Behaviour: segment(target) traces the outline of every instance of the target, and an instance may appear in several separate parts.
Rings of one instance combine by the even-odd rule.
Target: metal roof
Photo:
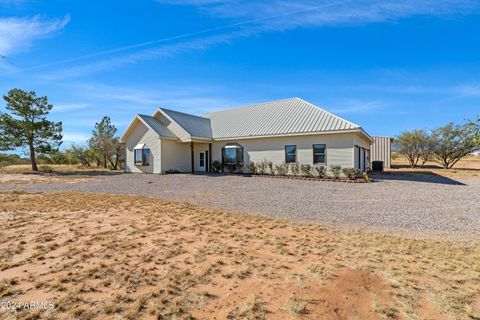
[[[193,137],[205,138],[212,139],[212,132],[211,128],[210,119],[180,112],[162,108],[160,108],[163,112],[189,133]]]
[[[324,132],[352,130],[359,130],[363,131],[360,126],[339,117],[329,112],[299,98],[291,98],[289,99],[281,100],[258,104],[227,110],[209,113],[205,116],[210,119],[212,133],[214,139],[221,139],[262,136]]]
[[[153,130],[160,136],[167,137],[176,137],[176,135],[166,127],[166,126],[156,119],[150,116],[141,114],[138,114],[138,118],[139,117]]]

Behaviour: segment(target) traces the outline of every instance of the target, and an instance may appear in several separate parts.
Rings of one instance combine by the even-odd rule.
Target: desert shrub
[[[263,162],[260,162],[256,164],[257,168],[257,172],[262,175],[263,175],[267,172],[266,171],[267,166],[265,161],[261,161]]]
[[[165,174],[176,174],[181,172],[175,169],[169,169],[165,171]]]
[[[294,162],[296,163],[292,163],[290,167],[291,171],[294,176],[298,176],[300,172],[300,166],[298,162]]]
[[[348,179],[353,180],[354,180],[358,177],[359,173],[359,170],[356,168],[345,168],[343,169],[343,173]]]
[[[337,165],[332,165],[331,164],[330,169],[335,179],[339,179],[341,174],[342,169],[341,166]]]
[[[314,168],[317,173],[318,177],[323,178],[326,176],[326,171],[327,171],[325,167],[323,166],[315,166],[315,168]]]
[[[53,172],[53,168],[47,165],[42,165],[39,167],[40,171],[47,173],[51,173]]]
[[[284,176],[288,174],[288,165],[284,163],[283,164],[277,165],[275,165],[275,170],[278,174],[279,175]]]
[[[272,161],[266,161],[266,165],[268,169],[269,173],[269,174],[274,175],[275,173],[274,166]]]
[[[302,175],[306,176],[310,176],[312,173],[312,166],[309,164],[301,164],[300,168]]]
[[[221,171],[222,171],[223,167],[222,169],[222,165],[218,160],[214,160],[216,161],[213,161],[212,166],[212,171],[217,173]]]
[[[248,169],[251,174],[255,174],[257,173],[257,169],[256,164],[252,161],[250,161],[247,165],[247,167]]]

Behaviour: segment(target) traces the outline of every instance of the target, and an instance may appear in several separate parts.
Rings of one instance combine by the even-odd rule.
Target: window
[[[286,145],[285,148],[285,162],[288,163],[292,163],[296,162],[296,145]]]
[[[142,151],[142,165],[144,166],[148,166],[149,164],[150,153],[150,149],[146,148],[143,148]]]
[[[313,147],[313,163],[315,164],[319,163],[324,164],[326,163],[326,145],[324,144],[314,144]]]
[[[134,163],[137,165],[148,166],[149,164],[150,152],[150,148],[146,148],[144,144],[138,144],[134,149]]]
[[[203,152],[201,152],[199,156],[200,166],[200,167],[204,167],[205,165],[205,153]]]
[[[134,160],[135,164],[142,164],[142,150],[144,149],[134,149]]]
[[[243,165],[243,147],[237,144],[235,145],[226,145],[223,149],[222,156],[223,164],[228,165]]]

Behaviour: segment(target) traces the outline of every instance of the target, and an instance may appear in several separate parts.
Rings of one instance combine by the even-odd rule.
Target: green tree
[[[6,102],[6,109],[8,113],[4,113],[0,112],[0,150],[12,150],[19,147],[28,147],[32,169],[34,171],[38,171],[36,157],[36,152],[47,153],[57,150],[62,141],[62,122],[57,122],[49,121],[46,117],[53,107],[48,101],[47,97],[38,97],[34,91],[29,92],[19,89],[12,89],[3,97]]]
[[[432,133],[432,152],[436,161],[447,169],[451,168],[461,159],[479,149],[479,130],[470,124],[462,125],[455,125],[451,122],[446,125],[436,129]]]
[[[99,162],[106,168],[109,162],[113,169],[117,169],[122,157],[124,146],[119,142],[119,138],[115,136],[117,132],[117,128],[111,123],[110,117],[104,116],[101,121],[95,124],[95,128],[92,132],[92,136],[88,142],[90,148],[98,157]]]
[[[91,167],[92,164],[96,159],[91,149],[85,147],[74,145],[72,145],[68,150],[67,148],[66,152],[76,159],[83,165],[87,167]]]
[[[414,130],[410,131],[406,131],[400,134],[395,140],[399,147],[398,152],[404,156],[407,160],[412,168],[418,167],[420,160],[422,165],[426,162],[431,159],[431,151],[432,143],[430,135],[427,131],[423,130]]]

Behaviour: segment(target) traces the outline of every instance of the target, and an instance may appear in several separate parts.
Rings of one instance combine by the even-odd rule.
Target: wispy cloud
[[[59,113],[75,111],[86,109],[91,107],[91,105],[86,103],[68,103],[66,104],[55,104],[54,108],[52,109],[52,113]]]
[[[384,0],[380,1],[368,0],[345,1],[311,0],[288,1],[284,0],[262,0],[256,1],[230,0],[188,0],[184,1],[168,0],[159,0],[159,2],[178,5],[192,5],[197,7],[203,12],[216,17],[242,19],[259,19],[256,24],[263,29],[278,30],[286,30],[299,27],[312,27],[348,24],[359,24],[400,19],[417,15],[426,15],[441,16],[459,13],[467,13],[479,8],[480,4],[475,0]],[[276,17],[273,19],[261,19],[267,16]]]
[[[14,17],[4,18],[0,18],[0,54],[5,57],[7,57],[11,54],[25,50],[29,48],[35,40],[49,36],[53,34],[64,27],[70,20],[69,16],[67,16],[62,19],[46,19],[39,16],[36,16],[31,18],[20,18]]]
[[[375,110],[386,107],[385,103],[378,101],[374,101],[352,100],[345,100],[333,104],[332,106],[329,106],[329,111],[330,109],[333,113],[340,114],[358,114],[369,113]]]
[[[241,37],[246,37],[250,35],[249,30],[243,30],[230,33],[219,34],[203,38],[178,42],[136,52],[122,55],[118,55],[97,61],[92,63],[88,63],[72,67],[62,69],[44,75],[45,79],[55,80],[85,76],[94,72],[103,71],[137,64],[141,62],[159,59],[187,52],[205,50],[209,47],[223,43],[228,43]]]
[[[417,15],[425,15],[442,16],[456,14],[468,13],[480,7],[480,3],[475,0],[386,0],[382,1],[364,0],[339,0],[335,1],[321,0],[304,0],[296,1],[274,0],[245,1],[241,0],[188,0],[184,1],[166,0],[156,0],[164,4],[175,5],[189,5],[197,7],[201,12],[222,19],[228,19],[229,23],[215,27],[169,37],[93,53],[60,61],[55,61],[32,68],[47,67],[67,63],[77,63],[82,60],[97,59],[103,56],[109,56],[97,61],[63,69],[47,75],[51,79],[59,79],[82,76],[95,72],[118,68],[136,64],[145,61],[164,58],[170,56],[187,52],[205,49],[223,43],[229,43],[239,38],[244,38],[253,36],[263,32],[274,31],[283,31],[301,27],[306,28],[355,24],[362,24],[396,20]]]
[[[480,97],[480,84],[466,84],[468,85],[464,85],[456,87],[456,88],[458,92],[461,97]]]

